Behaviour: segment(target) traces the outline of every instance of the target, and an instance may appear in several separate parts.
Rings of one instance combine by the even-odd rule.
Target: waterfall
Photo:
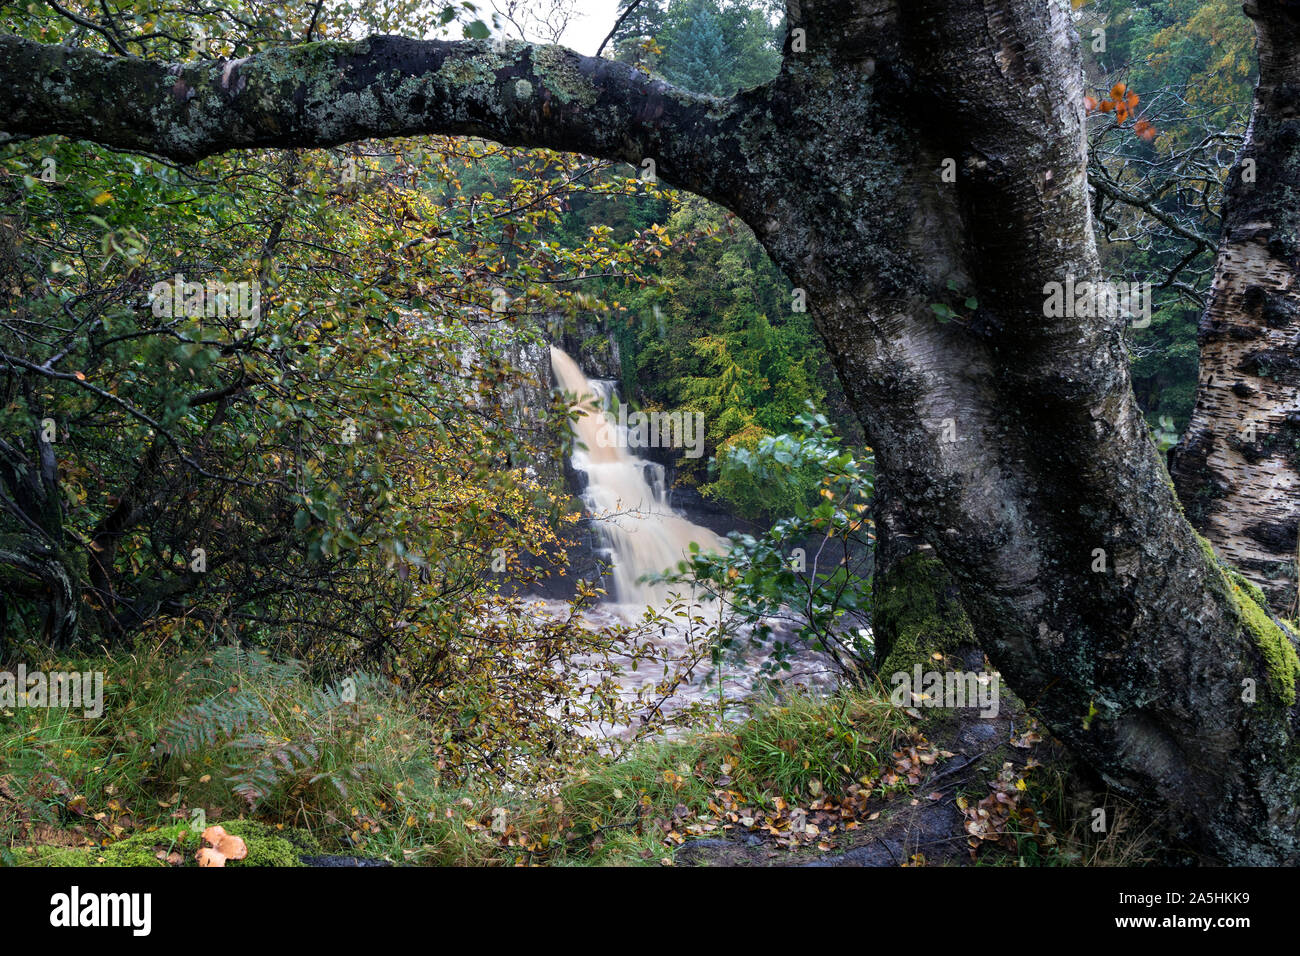
[[[620,427],[606,411],[614,392],[613,382],[591,382],[568,354],[553,345],[549,351],[556,385],[579,398],[573,407],[581,413],[572,423],[576,441],[571,464],[588,478],[581,497],[610,553],[616,601],[638,615],[646,605],[661,609],[668,603],[670,592],[685,593],[685,586],[651,585],[639,582],[640,577],[672,568],[689,553],[688,545],[695,541],[703,550],[724,551],[728,543],[708,528],[698,526],[673,510],[668,502],[662,466],[630,454]]]

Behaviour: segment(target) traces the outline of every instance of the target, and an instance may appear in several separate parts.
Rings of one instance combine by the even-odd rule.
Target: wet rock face
[[[545,552],[523,556],[522,565],[531,571],[550,571],[549,575],[528,582],[512,581],[503,586],[502,592],[508,595],[534,597],[564,601],[572,599],[576,593],[577,581],[601,581],[608,591],[613,587],[604,572],[610,559],[597,531],[589,518],[567,534],[573,543],[566,555],[558,552]]]
[[[507,403],[512,413],[513,424],[520,434],[526,447],[543,451],[528,456],[526,460],[511,460],[511,467],[531,468],[538,480],[549,485],[563,482],[565,477],[556,434],[547,424],[546,417],[551,402],[552,382],[547,345],[521,336],[507,349],[509,362],[518,370],[514,386],[508,394]]]
[[[574,318],[555,315],[548,318],[549,336],[556,345],[572,356],[589,378],[621,381],[623,376],[622,361],[616,337],[606,328],[604,323],[593,316],[581,314]]]

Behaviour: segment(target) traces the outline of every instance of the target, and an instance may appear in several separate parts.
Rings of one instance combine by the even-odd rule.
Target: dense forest
[[[1288,0],[787,0],[531,0],[180,4],[33,0],[0,8],[0,856],[4,866],[792,865],[1072,867],[1300,863],[1300,742],[1296,742],[1300,551],[1300,11]],[[595,18],[603,38],[569,50],[583,18]]]

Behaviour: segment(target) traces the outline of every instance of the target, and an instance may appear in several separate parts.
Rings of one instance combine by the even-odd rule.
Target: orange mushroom
[[[217,846],[217,850],[230,860],[242,860],[247,856],[248,852],[245,840],[235,835],[228,834],[223,836]]]
[[[201,847],[196,854],[196,859],[200,867],[214,866],[219,867],[224,866],[226,858],[220,852],[213,848],[207,847]]]
[[[213,825],[204,830],[202,837],[203,841],[213,845],[209,847],[201,847],[195,855],[200,866],[224,866],[227,859],[240,860],[247,856],[247,846],[243,839],[235,835],[229,834],[220,825]]]

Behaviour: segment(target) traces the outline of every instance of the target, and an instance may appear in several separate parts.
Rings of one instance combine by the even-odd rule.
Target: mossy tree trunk
[[[948,668],[950,657],[965,664],[980,644],[961,600],[959,588],[932,549],[910,526],[907,508],[890,491],[888,475],[878,475],[873,506],[876,531],[872,625],[877,675],[887,689],[896,673],[910,674],[919,662],[924,670]]]
[[[1295,612],[1298,534],[1300,530],[1300,304],[1300,52],[1295,39],[1300,29],[1300,13],[1294,4],[1247,4],[1259,36],[1260,77],[1247,139],[1229,175],[1223,225],[1211,297],[1199,327],[1200,365],[1197,399],[1191,422],[1173,457],[1172,473],[1189,518],[1224,557],[1263,590],[1277,609]]]
[[[684,93],[626,66],[549,47],[430,42],[388,37],[267,51],[236,62],[155,63],[0,37],[0,126],[11,135],[63,134],[189,162],[231,148],[327,146],[358,138],[425,133],[468,134],[655,165],[661,178],[727,205],[747,221],[779,266],[802,290],[899,506],[956,584],[976,635],[1010,685],[1072,750],[1116,787],[1169,811],[1179,833],[1208,858],[1230,862],[1300,862],[1300,750],[1294,738],[1296,654],[1284,633],[1202,547],[1185,519],[1132,394],[1122,316],[1050,317],[1044,306],[1045,284],[1101,279],[1090,216],[1078,41],[1063,0],[787,0],[790,37],[778,78],[725,101]],[[1261,34],[1280,49],[1300,42],[1294,32]],[[1260,1],[1270,16],[1295,7],[1287,0]],[[957,320],[938,322],[932,304],[955,308]]]

